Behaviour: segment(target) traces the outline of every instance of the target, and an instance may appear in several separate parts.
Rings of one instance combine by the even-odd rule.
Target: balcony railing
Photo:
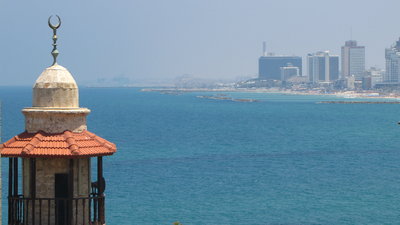
[[[85,225],[101,225],[105,224],[105,217],[104,212],[105,198],[96,194],[92,194],[88,197],[72,198],[26,198],[22,195],[18,196],[12,196],[8,198],[8,207],[9,213],[8,224],[11,225]]]

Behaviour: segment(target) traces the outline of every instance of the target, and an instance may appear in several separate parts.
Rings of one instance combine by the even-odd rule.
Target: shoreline
[[[146,92],[162,92],[166,93],[187,92],[225,92],[248,93],[264,93],[277,94],[298,95],[321,96],[332,96],[340,98],[344,98],[348,99],[355,98],[381,99],[396,99],[400,101],[400,95],[382,95],[377,92],[359,92],[351,91],[328,93],[322,93],[314,91],[296,91],[288,90],[266,89],[247,89],[225,88],[214,89],[204,88],[144,88],[139,91]]]

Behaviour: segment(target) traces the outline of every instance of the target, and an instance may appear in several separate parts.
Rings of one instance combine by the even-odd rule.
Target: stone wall
[[[55,174],[69,174],[70,159],[56,159],[36,158],[36,199],[45,198],[55,198]],[[91,181],[90,180],[90,158],[85,158],[81,159],[73,159],[73,198],[84,198],[89,197]],[[43,201],[35,200],[35,223],[39,224],[40,219],[43,220],[41,224],[46,225],[54,224],[55,219],[55,200],[50,201],[44,200]],[[74,200],[72,203],[72,218],[73,224],[83,225],[89,219],[89,200],[80,199],[82,200]],[[30,159],[23,159],[23,193],[26,198],[30,198],[30,187],[29,183],[30,177]],[[27,206],[28,215],[32,215],[33,209],[33,205],[32,203]],[[30,225],[32,221],[31,216],[28,220]],[[48,219],[50,216],[50,224],[48,224]]]
[[[48,133],[61,133],[67,130],[74,132],[81,132],[87,129],[86,122],[86,117],[90,112],[90,110],[85,108],[69,109],[55,109],[47,108],[49,109],[39,108],[26,108],[22,110],[22,111],[25,116],[25,127],[28,133],[35,133],[41,131]]]

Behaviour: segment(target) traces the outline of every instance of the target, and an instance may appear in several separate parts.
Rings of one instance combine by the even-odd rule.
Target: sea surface
[[[400,119],[400,104],[316,104],[321,101],[344,100],[330,96],[309,96],[257,93],[220,93],[235,98],[257,98],[261,102],[238,102],[198,98],[202,95],[213,95],[218,93],[184,93],[176,95],[163,94],[158,92],[142,92],[137,88],[80,88],[81,106],[90,108],[92,112],[88,118],[89,130],[117,144],[118,151],[114,156],[105,157],[104,166],[106,182],[106,219],[108,225],[166,225],[178,221],[185,225],[240,225],[247,224],[251,225],[366,224],[400,224],[400,127],[397,123]],[[19,111],[24,107],[31,106],[31,87],[0,87],[0,98],[3,102],[3,142],[24,130],[23,116]],[[2,159],[3,194],[3,224],[6,220],[7,172],[8,160]]]

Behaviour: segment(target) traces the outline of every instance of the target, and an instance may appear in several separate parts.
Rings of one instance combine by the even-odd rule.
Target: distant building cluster
[[[365,60],[365,46],[359,46],[355,40],[346,41],[341,48],[341,55],[334,55],[327,51],[320,51],[307,54],[305,58],[305,64],[303,64],[303,59],[301,56],[276,55],[273,53],[268,53],[266,47],[266,42],[263,43],[263,54],[259,59],[259,78],[243,84],[244,87],[268,87],[297,85],[301,84],[305,87],[330,87],[331,89],[348,90],[354,90],[359,89],[368,90],[395,87],[400,87],[400,39],[394,45],[385,50],[386,67],[385,70],[374,67],[366,69]],[[303,65],[305,68],[303,73]]]
[[[319,52],[312,54],[307,54],[307,65],[309,81],[312,83],[329,82],[338,80],[339,76],[339,57],[335,55],[330,55],[328,51],[323,52]]]

